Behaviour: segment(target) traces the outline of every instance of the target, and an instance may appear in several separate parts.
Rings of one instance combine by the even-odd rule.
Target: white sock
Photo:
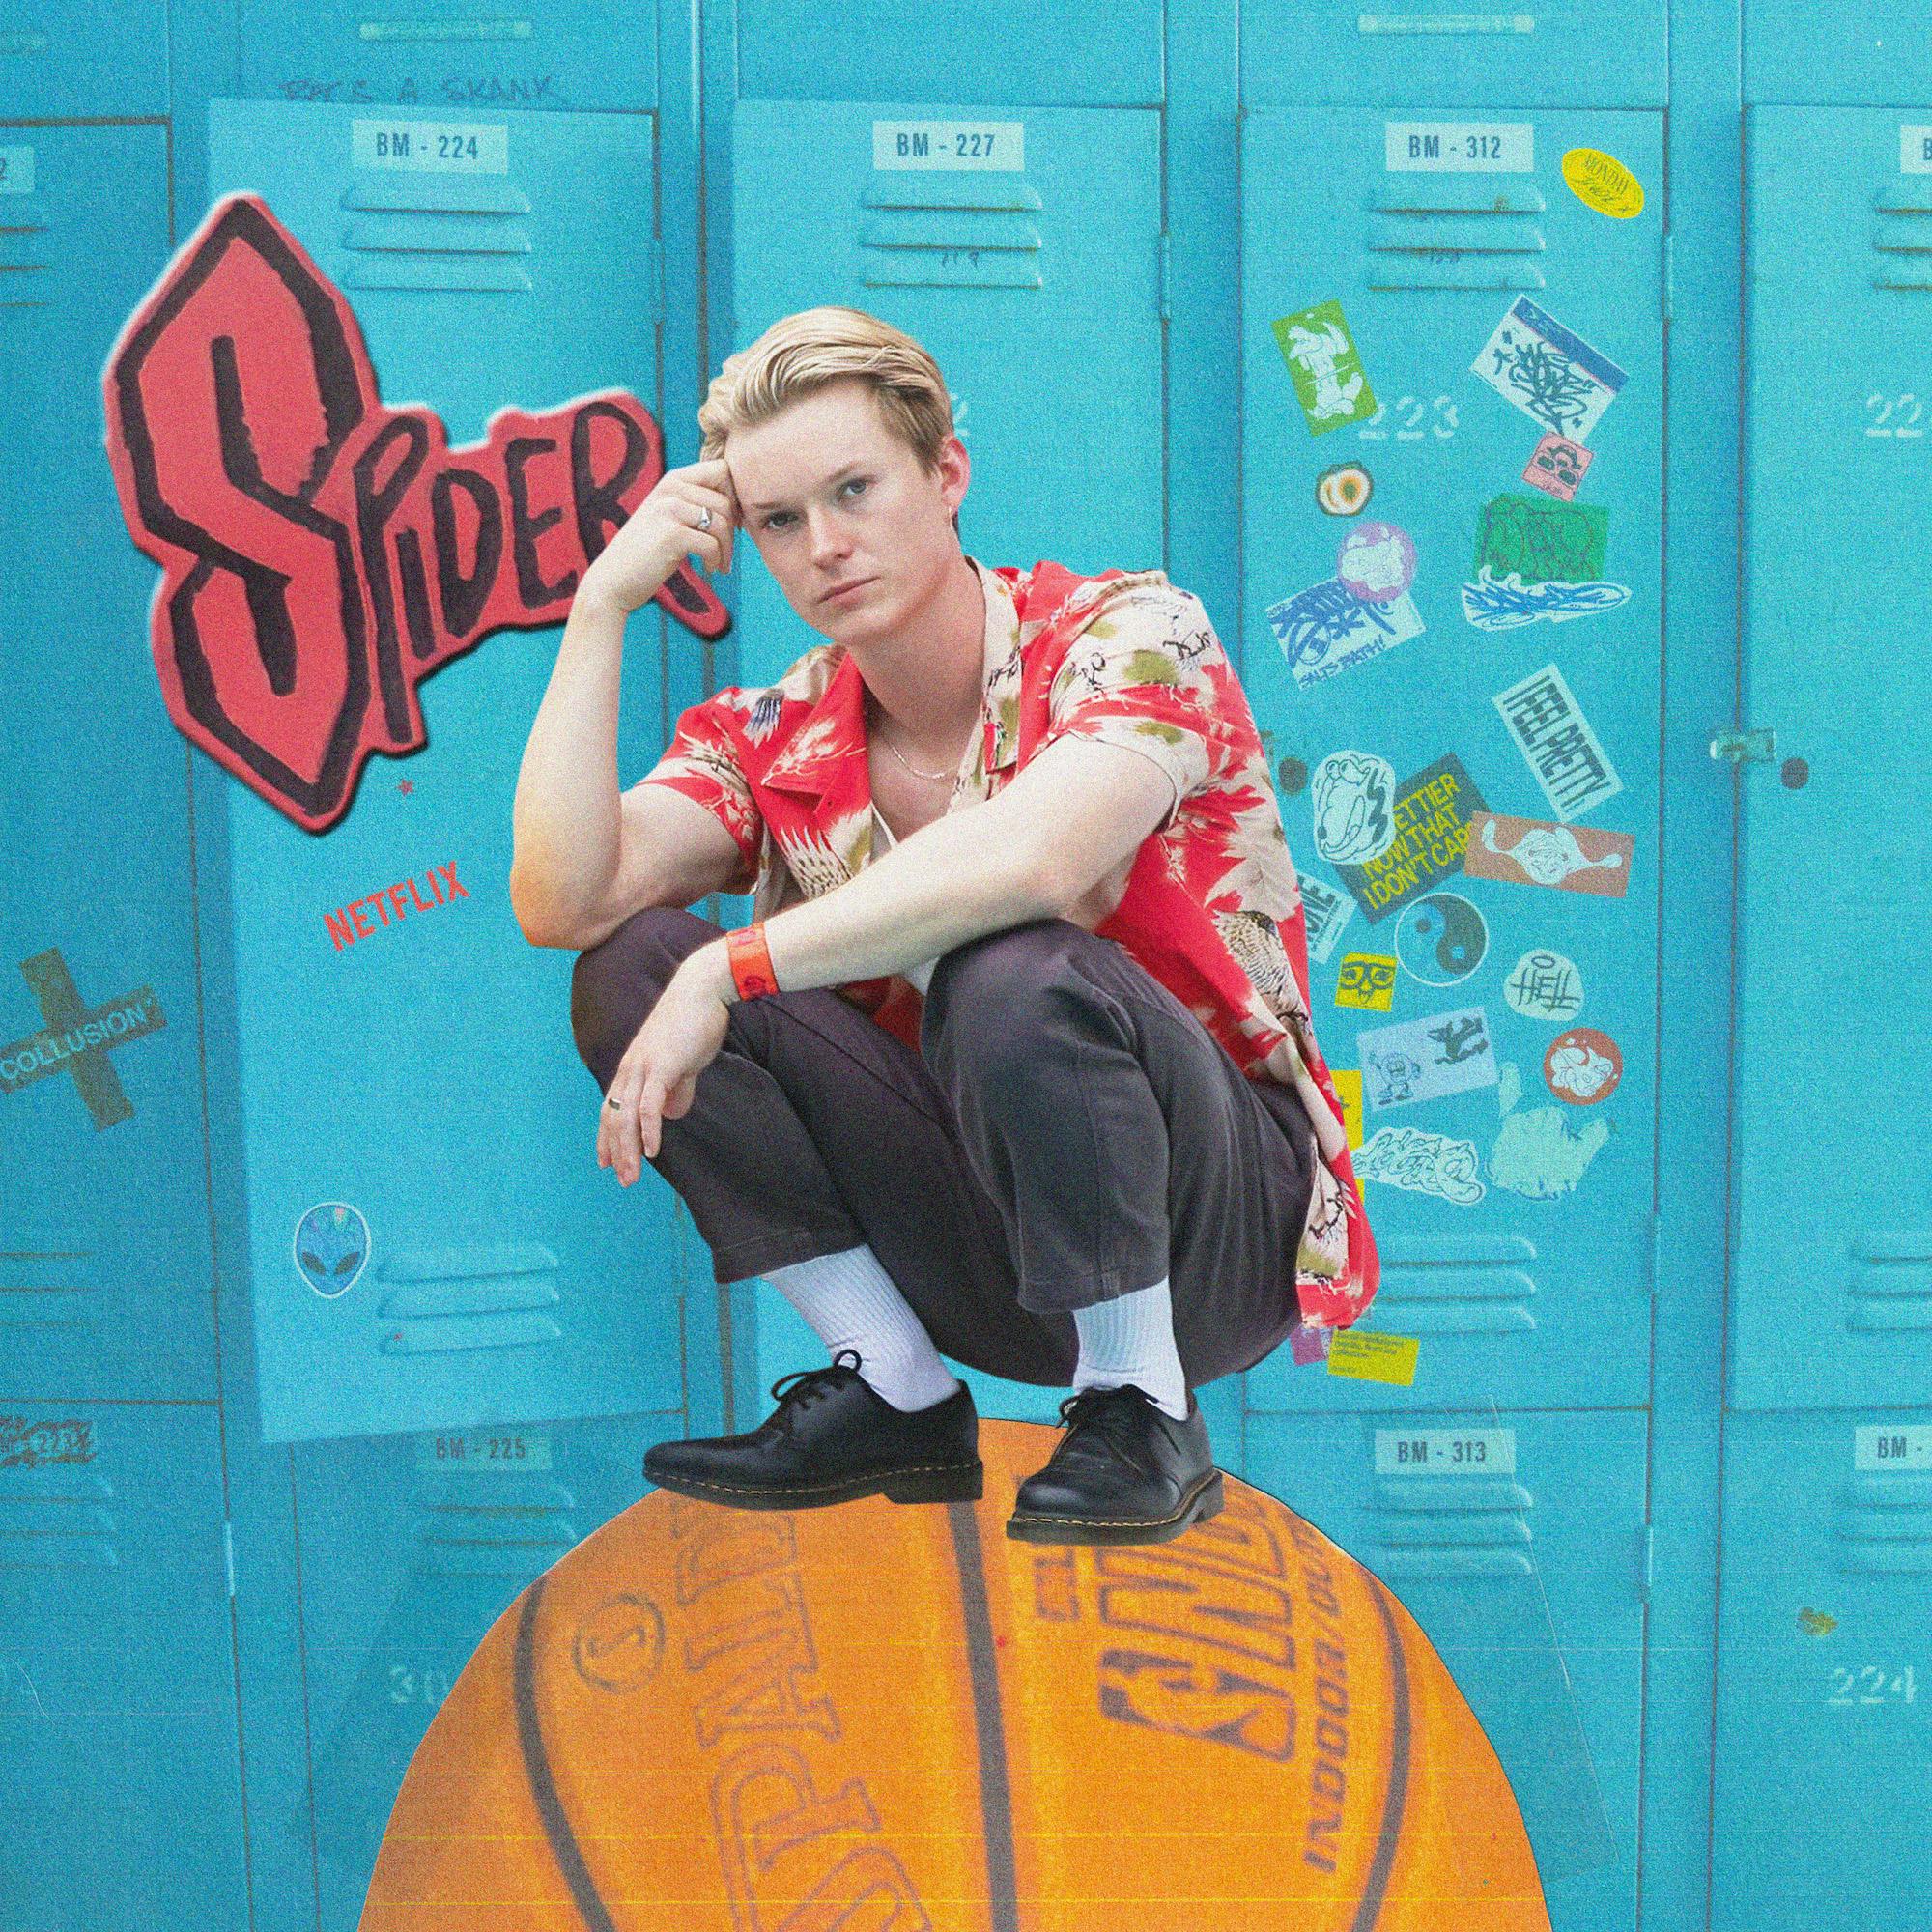
[[[1080,1350],[1072,1385],[1077,1390],[1135,1383],[1174,1419],[1184,1419],[1187,1412],[1187,1386],[1174,1338],[1169,1277],[1164,1277],[1151,1287],[1073,1310]]]
[[[842,1349],[855,1349],[861,1357],[861,1378],[893,1406],[911,1412],[950,1397],[962,1384],[942,1360],[920,1320],[868,1244],[768,1270],[765,1275],[819,1335],[835,1359]]]

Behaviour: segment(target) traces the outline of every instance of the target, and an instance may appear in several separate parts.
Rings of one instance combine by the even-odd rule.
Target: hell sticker
[[[1568,957],[1547,949],[1535,949],[1522,953],[1504,984],[1505,997],[1513,1011],[1529,1018],[1562,1020],[1573,1019],[1583,1002],[1583,986],[1578,970]]]

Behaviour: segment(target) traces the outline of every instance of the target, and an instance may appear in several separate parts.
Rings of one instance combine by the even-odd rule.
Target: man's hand
[[[643,1159],[656,1157],[661,1144],[663,1119],[682,1117],[694,1103],[696,1079],[722,1048],[727,1030],[728,1009],[720,984],[728,982],[728,967],[722,944],[714,941],[688,956],[669,980],[620,1061],[601,1110],[597,1141],[598,1164],[614,1168],[623,1186],[638,1179]]]

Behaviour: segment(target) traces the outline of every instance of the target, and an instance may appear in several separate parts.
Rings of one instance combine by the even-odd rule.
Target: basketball
[[[414,1753],[388,1821],[360,1922],[363,1932],[527,1932],[582,1926],[629,1932],[1128,1932],[1549,1931],[1519,1807],[1492,1749],[1421,1629],[1374,1575],[1278,1500],[1229,1476],[1223,1511],[1165,1545],[1024,1545],[1004,1534],[1018,1482],[1045,1462],[1061,1432],[1041,1424],[981,1420],[984,1494],[979,1501],[898,1507],[877,1496],[822,1509],[755,1513],[655,1491],[598,1530],[519,1595],[478,1645]]]

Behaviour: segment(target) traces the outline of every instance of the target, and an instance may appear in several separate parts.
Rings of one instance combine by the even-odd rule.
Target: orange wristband
[[[733,983],[740,997],[746,999],[778,993],[779,989],[765,939],[763,922],[728,931],[725,936],[728,961]]]

